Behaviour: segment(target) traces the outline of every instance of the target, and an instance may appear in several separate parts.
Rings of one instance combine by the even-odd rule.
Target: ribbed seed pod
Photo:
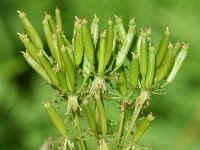
[[[100,76],[102,76],[104,72],[104,69],[105,57],[107,55],[108,54],[106,53],[106,55],[105,55],[106,49],[106,31],[105,31],[101,34],[100,38],[100,42],[99,57],[98,72]]]
[[[121,94],[125,96],[126,95],[128,90],[127,87],[127,83],[125,71],[124,66],[121,66],[119,70],[119,75],[118,82],[119,90],[120,94]]]
[[[169,43],[167,51],[160,66],[156,71],[155,78],[155,82],[158,82],[165,78],[165,77],[167,74],[169,70],[170,69],[173,62],[173,45],[170,43]]]
[[[140,68],[140,72],[142,76],[141,84],[143,88],[145,85],[145,80],[148,68],[148,51],[147,42],[146,31],[142,31],[142,38],[141,45],[139,53],[139,58]]]
[[[38,57],[40,61],[40,63],[48,75],[54,86],[55,85],[57,87],[59,87],[59,83],[56,75],[53,70],[53,69],[50,65],[49,63],[44,56],[41,51],[38,53]]]
[[[81,64],[83,57],[83,44],[82,37],[81,28],[81,24],[82,23],[78,22],[76,23],[75,24],[75,31],[76,29],[74,40],[74,58],[76,66],[77,67]]]
[[[130,66],[130,81],[131,85],[135,88],[138,86],[138,82],[140,71],[139,59],[138,55],[133,53],[132,60]]]
[[[91,35],[87,24],[87,20],[85,19],[84,18],[81,22],[82,26],[82,37],[83,41],[84,51],[88,59],[91,64],[92,65],[93,65],[94,53],[94,49],[93,47]]]
[[[186,57],[188,52],[189,44],[184,44],[179,52],[176,57],[174,63],[174,65],[171,72],[167,78],[166,81],[169,83],[171,83],[174,79],[181,67],[183,62],[184,62],[184,61]]]
[[[75,69],[68,53],[65,47],[63,46],[61,49],[61,55],[65,65],[65,69],[67,73],[67,77],[69,78],[69,82],[71,87],[71,91],[69,92],[74,92],[75,88],[75,79],[76,81],[75,76]]]
[[[145,83],[145,87],[148,88],[153,84],[154,77],[155,71],[155,52],[154,47],[150,46],[149,49],[148,64],[148,69],[146,78]]]
[[[55,13],[56,25],[57,29],[59,29],[62,33],[62,21],[60,13],[60,10],[57,8],[56,7]]]
[[[135,27],[130,27],[125,39],[123,44],[122,45],[122,46],[120,50],[117,55],[116,60],[116,64],[115,68],[112,72],[111,74],[113,73],[122,66],[128,53],[130,49],[130,47],[132,43],[134,37],[135,31]]]
[[[99,28],[98,26],[99,22],[99,18],[94,14],[94,17],[92,23],[90,27],[92,37],[95,49],[97,44],[99,33],[98,35],[99,30],[98,32]]]
[[[112,52],[113,45],[114,35],[113,23],[112,20],[109,19],[108,22],[106,36],[106,52],[104,64],[104,69],[105,69],[110,59]]]
[[[174,59],[180,50],[181,48],[181,43],[180,42],[176,42],[173,49],[173,57]]]
[[[51,16],[52,15],[46,14],[46,17],[48,21],[50,28],[50,29],[53,34],[56,30],[56,26]]]
[[[138,55],[139,57],[140,53],[141,46],[142,40],[142,32],[141,32],[138,37],[137,40],[136,46],[134,50],[134,53]]]
[[[51,79],[50,81],[49,77],[43,68],[43,67],[38,64],[30,55],[27,51],[23,53],[23,55],[26,60],[31,67],[45,80],[50,84],[52,84]]]
[[[38,50],[36,46],[35,48],[35,45],[31,42],[27,36],[28,35],[18,33],[20,39],[24,45],[26,49],[32,58],[39,64],[40,64],[39,57],[38,59],[38,54],[39,50]]]
[[[88,100],[87,99],[83,101],[82,106],[84,112],[86,116],[89,126],[93,132],[95,132],[96,135],[97,133],[97,127],[95,118],[90,105]]]
[[[55,59],[55,53],[52,40],[52,35],[49,24],[47,19],[47,15],[46,15],[42,23],[43,23],[43,28],[46,40],[50,51],[53,58]]]
[[[26,16],[26,14],[22,12],[18,11],[20,19],[24,29],[29,36],[34,45],[39,49],[43,49],[43,45],[42,41],[39,36],[35,29],[32,25],[31,23]]]
[[[151,112],[149,115],[142,120],[135,132],[133,136],[133,142],[136,143],[139,141],[143,134],[147,129],[151,123],[155,118],[155,116],[154,118]]]
[[[54,49],[55,59],[58,64],[59,67],[62,68],[61,57],[61,56],[58,46],[58,38],[56,33],[53,33],[52,36],[52,40]]]
[[[156,67],[158,68],[161,64],[163,60],[165,54],[169,43],[169,39],[170,33],[169,28],[167,27],[163,37],[162,38],[159,45],[156,55]]]
[[[68,86],[66,81],[65,72],[64,72],[59,69],[56,71],[56,73],[57,77],[61,87],[62,87],[63,92],[65,93],[69,93],[69,91]]]
[[[122,44],[123,42],[124,44],[124,41],[126,37],[126,31],[123,24],[122,19],[121,17],[114,16],[116,17],[116,23],[117,31],[119,38]]]
[[[56,128],[60,133],[61,135],[66,136],[66,129],[64,123],[58,113],[49,102],[45,103],[44,102],[44,107],[46,110],[49,116],[49,117]]]

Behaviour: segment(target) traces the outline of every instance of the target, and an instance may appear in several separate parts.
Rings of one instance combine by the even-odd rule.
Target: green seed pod
[[[106,53],[104,63],[104,68],[106,68],[106,64],[107,65],[109,61],[113,50],[113,46],[114,34],[113,24],[112,20],[108,20],[107,32],[106,39]]]
[[[27,36],[28,35],[18,33],[20,39],[24,45],[26,49],[32,58],[39,64],[40,64],[39,57],[38,59],[38,54],[39,50],[38,50],[36,46],[35,48],[35,45],[31,42]]]
[[[148,64],[148,69],[146,78],[145,83],[145,87],[148,88],[153,84],[155,69],[155,54],[154,47],[150,46],[149,49]]]
[[[56,73],[57,77],[60,84],[62,88],[62,90],[65,94],[68,93],[69,93],[68,85],[67,84],[66,80],[65,73],[59,69],[56,71]]]
[[[60,133],[61,134],[64,136],[66,136],[66,129],[64,123],[58,113],[52,106],[49,102],[45,103],[44,102],[44,107],[46,110],[49,116],[49,117],[56,128]]]
[[[62,46],[66,45],[65,44],[64,41],[62,37],[61,30],[57,28],[56,31],[57,38],[58,48],[60,50]]]
[[[120,95],[121,93],[124,97],[127,93],[127,89],[128,91],[127,86],[127,84],[125,71],[124,66],[121,66],[119,70],[119,74],[118,83]]]
[[[140,53],[140,52],[142,40],[142,32],[141,32],[138,37],[135,49],[134,48],[134,53],[138,54],[139,57]]]
[[[147,36],[147,40],[148,44],[153,45],[152,35],[152,31],[151,28],[147,28],[146,30]]]
[[[39,36],[35,29],[30,22],[26,16],[26,14],[22,12],[18,11],[20,19],[24,29],[29,36],[34,45],[39,49],[43,49],[43,45],[42,41]]]
[[[133,53],[132,60],[130,66],[130,82],[131,84],[135,89],[138,85],[138,81],[140,72],[139,59],[138,55]]]
[[[113,30],[114,34],[113,32],[114,36],[113,38],[112,51],[114,55],[115,53],[116,46],[117,40],[117,28],[115,24],[114,26],[114,30],[113,28],[114,32]]]
[[[74,58],[76,66],[77,67],[81,64],[83,56],[83,44],[81,32],[81,23],[79,22],[78,21],[75,25],[76,30],[74,40]]]
[[[142,76],[142,77],[141,84],[143,88],[145,84],[145,80],[148,68],[148,54],[147,41],[146,32],[144,31],[143,30],[141,34],[142,34],[141,48],[139,52],[140,52],[139,55],[140,71],[140,72]]]
[[[30,55],[27,51],[23,53],[23,55],[26,60],[31,67],[44,79],[50,84],[52,84],[52,83],[44,69],[43,70],[42,66],[39,65]]]
[[[96,105],[98,112],[98,117],[100,125],[100,129],[101,129],[102,136],[106,136],[107,130],[107,125],[106,116],[103,104],[101,100],[100,92],[98,90],[94,96],[96,104]]]
[[[149,115],[142,120],[135,132],[133,136],[133,142],[136,143],[139,141],[143,134],[147,129],[150,125],[151,123],[155,118],[155,116],[154,118],[151,112]]]
[[[161,41],[160,42],[157,52],[156,57],[156,67],[158,68],[161,64],[165,55],[169,42],[169,38],[170,34],[169,28],[167,27],[164,35]]]
[[[60,13],[60,11],[57,7],[55,11],[56,27],[62,32],[62,21]]]
[[[173,53],[173,57],[174,59],[180,50],[181,48],[181,43],[180,42],[176,42],[175,46],[174,44]]]
[[[76,81],[75,76],[75,69],[68,53],[65,47],[63,46],[61,49],[61,56],[63,60],[65,65],[65,69],[67,73],[67,75],[69,79],[69,81],[71,88],[72,91],[70,92],[74,92],[75,88],[75,79]]]
[[[184,62],[184,61],[186,57],[188,52],[189,44],[184,44],[179,52],[176,57],[174,63],[174,65],[171,72],[167,78],[167,83],[171,83],[174,79],[181,67],[183,62]]]
[[[46,14],[46,17],[48,21],[51,31],[52,32],[54,33],[56,30],[56,26],[51,16],[52,15]]]
[[[98,150],[109,150],[108,146],[105,140],[104,139],[100,139],[99,143],[99,147]]]
[[[85,52],[88,59],[91,64],[92,66],[93,64],[94,54],[94,50],[92,42],[91,33],[90,35],[89,29],[87,25],[87,21],[88,20],[84,19],[81,21],[82,27],[82,37],[83,41],[84,51]]]
[[[42,53],[42,52],[41,50],[38,54],[38,57],[40,61],[40,63],[48,75],[54,86],[55,85],[57,87],[59,87],[59,83],[55,73],[54,72],[48,61],[46,59]]]
[[[72,45],[65,35],[63,34],[65,33],[62,33],[62,37],[64,41],[64,42],[67,46],[67,47],[71,48],[72,46]]]
[[[94,17],[92,23],[90,27],[91,33],[93,39],[94,47],[96,48],[97,43],[98,39],[98,28],[99,30],[98,26],[99,22],[99,18],[94,14]]]
[[[126,36],[126,31],[123,24],[122,19],[123,18],[115,16],[116,20],[116,24],[117,30],[118,35],[121,42],[122,43],[124,43]]]
[[[101,34],[100,39],[100,43],[99,58],[98,71],[99,75],[101,75],[102,76],[104,72],[104,68],[105,58],[106,54],[105,56],[106,48],[106,31],[105,31]]]
[[[157,83],[163,79],[164,79],[168,72],[171,67],[171,66],[173,62],[173,45],[170,43],[169,43],[167,52],[166,53],[163,60],[161,65],[160,66],[156,71],[155,78],[155,82],[157,82]]]
[[[121,49],[120,50],[117,55],[116,60],[116,64],[115,68],[112,72],[111,74],[113,73],[122,66],[128,53],[134,37],[135,31],[135,27],[130,27],[125,39],[123,44],[122,45]]]
[[[52,40],[52,34],[48,23],[47,16],[46,14],[45,18],[42,23],[43,23],[43,28],[46,40],[50,51],[53,58],[55,58],[54,48]]]
[[[52,36],[52,40],[54,49],[55,59],[57,62],[59,67],[62,68],[61,57],[61,56],[58,45],[58,38],[56,33],[53,33]]]
[[[83,102],[82,107],[87,119],[89,126],[94,133],[97,134],[97,127],[95,118],[90,105],[88,100],[86,98]]]

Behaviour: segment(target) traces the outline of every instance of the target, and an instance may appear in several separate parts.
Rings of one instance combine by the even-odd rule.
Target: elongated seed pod
[[[96,104],[96,105],[98,112],[98,117],[100,125],[100,129],[101,129],[102,136],[106,136],[107,130],[107,125],[106,116],[103,104],[101,100],[100,92],[98,90],[97,92],[94,96]]]
[[[131,84],[135,89],[138,85],[138,81],[140,72],[139,58],[137,52],[135,55],[133,52],[132,59],[130,66],[130,82]]]
[[[173,62],[173,45],[170,43],[169,43],[167,52],[166,53],[163,60],[161,65],[160,66],[156,71],[155,78],[155,82],[158,82],[162,80],[167,74],[169,70],[170,69]]]
[[[155,118],[155,116],[154,118],[151,112],[148,116],[143,119],[136,130],[136,131],[133,136],[133,142],[136,143],[139,141],[143,134],[147,129],[150,125],[151,123]]]
[[[100,38],[100,42],[99,57],[98,71],[99,75],[101,75],[102,76],[104,72],[104,68],[105,58],[106,54],[105,56],[106,48],[106,31],[105,31],[101,34]]]
[[[51,16],[52,15],[46,14],[46,17],[48,21],[50,28],[50,29],[53,34],[56,30],[56,26]]]
[[[121,49],[120,50],[117,55],[116,60],[116,64],[115,68],[112,72],[111,74],[113,73],[122,66],[128,53],[134,37],[135,31],[135,27],[130,27],[125,39],[123,44],[122,45]]]
[[[181,43],[180,42],[176,42],[175,46],[174,44],[173,53],[173,57],[174,59],[180,50],[181,48]]]
[[[139,57],[140,68],[140,72],[142,76],[141,84],[144,88],[145,84],[145,80],[148,68],[148,53],[147,42],[146,31],[142,31],[142,35],[141,48],[139,52],[140,52]]]
[[[149,49],[148,64],[148,68],[147,75],[145,81],[145,87],[148,88],[153,84],[154,77],[155,71],[155,54],[154,47],[150,46]]]
[[[74,58],[76,66],[77,67],[81,64],[83,56],[83,43],[82,38],[81,27],[81,23],[79,22],[78,21],[75,25],[76,30],[74,40]]]
[[[97,44],[99,33],[98,35],[99,30],[98,32],[99,28],[98,26],[99,22],[99,18],[94,14],[94,17],[92,23],[90,27],[92,37],[95,49]]]
[[[61,57],[61,56],[58,46],[58,39],[57,41],[58,38],[56,33],[53,33],[52,36],[52,40],[54,49],[55,59],[58,64],[59,67],[62,68]]]
[[[161,40],[157,51],[156,58],[156,67],[158,68],[161,64],[163,60],[164,56],[168,46],[170,33],[169,28],[167,27],[165,32]]]
[[[53,69],[50,65],[49,63],[44,56],[41,51],[38,53],[38,57],[42,66],[46,72],[53,84],[54,85],[58,87],[59,87],[59,83],[55,73],[54,73]]]
[[[125,71],[124,66],[121,66],[119,70],[119,74],[118,83],[120,95],[121,94],[125,96],[127,93],[127,89],[128,91],[127,87],[127,83]]]
[[[184,44],[181,49],[177,55],[175,59],[174,65],[171,72],[167,78],[166,81],[169,83],[171,83],[174,79],[181,67],[186,57],[188,52],[189,44]]]
[[[55,53],[53,44],[52,39],[52,35],[49,25],[47,18],[47,15],[46,15],[42,23],[43,23],[43,28],[46,40],[50,51],[53,58],[55,59]]]
[[[97,134],[97,128],[96,121],[94,115],[94,113],[93,113],[90,105],[88,100],[87,99],[83,101],[82,107],[87,119],[89,126],[94,133]]]
[[[68,93],[69,93],[69,91],[66,80],[65,73],[66,72],[64,72],[59,69],[56,71],[56,73],[57,77],[62,89],[65,94]]]
[[[147,28],[146,30],[147,36],[147,40],[148,44],[153,45],[152,35],[152,31],[151,28]]]
[[[140,53],[140,52],[142,40],[142,32],[141,32],[138,37],[136,44],[136,46],[134,50],[134,52],[136,55],[137,53],[139,57]]]
[[[123,24],[122,19],[121,17],[114,16],[116,17],[116,23],[117,31],[119,38],[122,44],[123,42],[124,44],[124,41],[126,37],[126,31]]]
[[[27,51],[23,53],[23,55],[26,60],[31,67],[45,80],[50,84],[52,84],[52,83],[47,74],[43,68],[43,67],[38,64],[30,55]]]
[[[62,35],[64,41],[67,46],[67,47],[71,48],[72,46],[72,45],[63,32]]]
[[[60,13],[60,11],[57,7],[55,11],[56,27],[62,32],[62,19]]]
[[[94,49],[93,47],[91,35],[87,24],[87,20],[85,19],[84,18],[81,22],[82,26],[82,37],[83,41],[84,51],[88,59],[91,64],[92,65],[93,65],[94,53]]]
[[[64,123],[58,113],[49,102],[45,103],[44,104],[44,108],[45,108],[47,112],[49,117],[56,128],[60,133],[61,135],[66,136],[66,129]]]
[[[58,47],[59,51],[63,45],[64,47],[65,44],[63,39],[62,36],[61,30],[58,28],[56,30],[57,39]]]
[[[20,19],[24,29],[29,36],[34,45],[39,49],[43,49],[43,45],[42,41],[39,36],[35,29],[32,25],[31,23],[26,16],[27,15],[23,12],[18,11]]]
[[[31,42],[27,36],[28,35],[18,33],[20,39],[24,45],[26,49],[32,58],[39,64],[40,64],[39,57],[38,59],[38,54],[39,50],[38,50],[36,46],[35,48],[35,45]]]
[[[114,33],[112,34],[114,34],[113,37],[114,35],[113,40],[112,49],[112,53],[115,54],[116,47],[117,39],[118,38],[117,35],[117,28],[115,24],[113,30]]]
[[[69,79],[69,81],[71,88],[72,91],[70,92],[74,92],[75,88],[75,79],[76,81],[75,76],[75,69],[68,53],[65,47],[63,46],[61,49],[61,56],[64,61],[65,67],[65,69],[67,73],[67,75]]]
[[[108,63],[110,59],[113,49],[112,50],[113,46],[114,34],[113,24],[112,20],[109,19],[108,22],[106,36],[106,52],[104,64],[104,68],[106,68],[106,66]]]

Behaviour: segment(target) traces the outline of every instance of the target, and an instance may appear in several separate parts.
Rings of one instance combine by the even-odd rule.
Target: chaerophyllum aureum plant
[[[24,12],[18,11],[21,22],[26,34],[18,33],[19,37],[25,48],[23,55],[28,64],[54,89],[57,96],[61,98],[60,102],[53,99],[43,102],[45,110],[61,136],[49,139],[49,149],[57,149],[62,150],[71,149],[86,150],[92,148],[88,148],[88,144],[93,141],[97,147],[91,149],[105,150],[112,149],[130,150],[143,149],[138,143],[143,134],[154,119],[152,112],[145,116],[141,111],[149,105],[150,99],[152,94],[162,94],[166,86],[173,81],[186,57],[188,49],[188,44],[177,42],[174,45],[170,40],[170,29],[167,27],[156,51],[153,44],[151,28],[144,28],[137,31],[134,18],[130,19],[128,26],[126,30],[121,17],[115,16],[115,23],[109,18],[106,29],[99,32],[99,18],[95,15],[90,26],[86,18],[81,18],[75,17],[73,36],[71,40],[68,39],[63,30],[62,21],[58,7],[55,11],[55,21],[50,15],[46,13],[43,22],[43,29],[48,49],[44,45],[41,39]],[[106,101],[113,101],[120,114],[117,120],[110,121],[108,117],[108,113],[112,113],[112,108],[105,111]],[[57,105],[64,111],[59,111]],[[126,117],[128,116],[131,112],[131,117]]]

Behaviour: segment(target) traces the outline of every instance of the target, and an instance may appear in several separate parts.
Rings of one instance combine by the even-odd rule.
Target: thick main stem
[[[139,96],[138,96],[136,100],[134,112],[131,120],[129,128],[125,136],[125,141],[127,141],[128,137],[132,130],[138,117],[139,113],[140,113],[142,108],[143,108],[143,103],[144,105],[145,101],[149,99],[149,92],[144,90],[142,91],[141,92]]]

